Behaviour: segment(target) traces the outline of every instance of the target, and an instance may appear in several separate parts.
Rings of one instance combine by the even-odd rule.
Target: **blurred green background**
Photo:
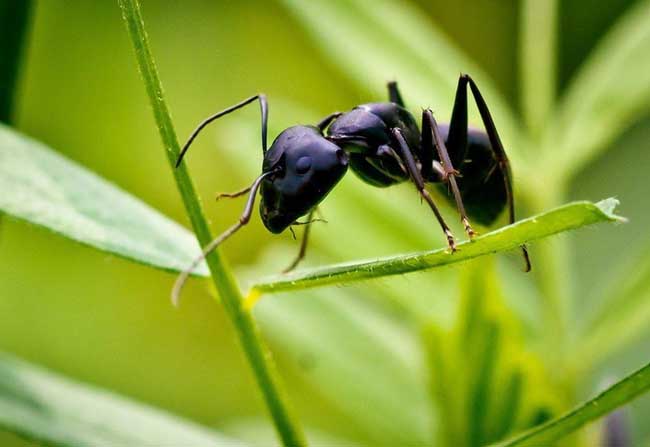
[[[180,309],[173,308],[167,300],[174,276],[97,252],[29,225],[6,218],[0,229],[0,348],[64,374],[147,402],[225,431],[235,432],[232,424],[265,416],[265,410],[223,310],[215,305],[203,283],[192,280]],[[21,131],[40,140],[187,226],[187,221],[162,150],[117,5],[112,1],[41,0],[35,5],[17,98],[16,126]],[[319,49],[296,18],[278,1],[143,1],[145,19],[167,97],[181,140],[204,117],[258,91],[268,94],[274,130],[305,121],[306,117],[274,113],[274,104],[295,103],[318,116],[380,98],[367,98]],[[589,229],[570,236],[570,254],[575,267],[574,316],[593,305],[598,295],[593,279],[610,271],[649,243],[650,212],[645,184],[650,163],[650,119],[643,115],[611,148],[581,172],[571,187],[570,198],[596,200],[615,195],[622,203],[621,213],[631,219],[629,225],[604,229]],[[467,0],[455,2],[417,0],[417,7],[485,70],[514,108],[518,109],[517,33],[518,1]],[[224,150],[239,151],[261,164],[259,147],[226,123],[216,125],[198,141],[190,156],[190,166],[216,230],[237,219],[241,202],[213,204],[214,193],[238,188],[251,180],[246,171],[239,168],[236,158],[219,156]],[[560,2],[558,83],[560,92],[599,39],[635,1],[597,2],[575,0]],[[301,379],[302,364],[311,360],[273,343],[288,387],[302,420],[308,425],[360,443],[377,442],[365,429],[347,424],[347,414],[320,394],[317,385]],[[298,245],[289,235],[273,236],[265,232],[257,219],[223,248],[234,265],[243,269],[260,261],[267,247],[274,246],[274,264],[287,262]],[[581,386],[587,397],[605,377],[616,377],[646,362],[650,354],[647,337],[608,362]],[[314,245],[326,248],[309,259],[311,265],[328,258],[326,246],[337,243],[336,228],[348,227],[349,237],[365,230],[354,217],[327,210],[341,198],[334,191],[323,210],[327,218],[340,224],[314,228]],[[635,411],[628,413],[640,439],[648,440],[650,428],[642,426],[642,409],[650,410],[649,398],[634,402]],[[361,186],[363,194],[383,195],[390,200],[417,200],[406,185],[389,192]],[[454,298],[452,294],[435,305],[441,322],[451,317]],[[407,297],[414,286],[408,278],[382,280],[402,289]],[[257,110],[253,108],[240,113],[240,120],[258,123]],[[363,284],[345,289],[352,295],[372,295]],[[11,434],[0,433],[2,445],[23,444]],[[417,98],[405,98],[413,108],[430,105]],[[514,253],[499,261],[516,265],[520,260]],[[424,211],[412,219],[425,221],[431,217]],[[383,254],[370,247],[362,255]],[[444,270],[451,276],[467,267]],[[296,326],[296,337],[309,327]]]

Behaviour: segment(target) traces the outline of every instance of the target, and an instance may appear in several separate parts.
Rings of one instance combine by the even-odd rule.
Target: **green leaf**
[[[600,417],[625,404],[644,393],[650,390],[650,363],[639,370],[613,385],[599,395],[560,417],[552,420],[513,439],[500,444],[501,447],[514,447],[552,445],[556,441],[580,428],[584,425]]]
[[[633,7],[602,40],[574,78],[555,116],[555,120],[547,129],[544,147],[548,149],[547,158],[555,166],[559,173],[569,177],[605,149],[625,130],[650,110],[650,84],[648,80],[650,65],[650,1],[643,0]]]
[[[601,222],[620,222],[625,220],[613,213],[618,201],[614,199],[608,199],[595,204],[590,202],[575,202],[518,222],[478,237],[473,240],[458,244],[458,251],[452,254],[445,248],[430,251],[385,257],[375,260],[357,261],[318,268],[270,278],[253,285],[249,297],[249,305],[262,293],[272,293],[280,291],[297,290],[334,284],[338,285],[373,278],[407,273],[457,263],[481,256],[514,249],[525,243],[562,232]]]
[[[239,441],[157,409],[136,402],[107,391],[73,381],[0,352],[0,427],[26,438],[50,445],[65,446],[98,445],[111,446],[158,446],[163,445],[238,446],[243,444]]]
[[[19,133],[4,125],[0,125],[0,192],[0,211],[17,218],[43,227],[83,244],[144,264],[170,271],[183,271],[200,252],[195,237],[188,231],[139,200],[73,162],[59,155],[46,146]],[[197,273],[208,275],[206,266],[202,264]]]

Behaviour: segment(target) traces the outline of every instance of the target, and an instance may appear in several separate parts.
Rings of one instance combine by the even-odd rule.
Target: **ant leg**
[[[308,242],[309,235],[312,224],[315,220],[312,219],[315,211],[313,208],[309,213],[307,217],[307,221],[305,224],[305,229],[303,233],[300,246],[299,251],[297,255],[289,266],[282,271],[282,273],[288,273],[294,269],[304,258],[306,253]]]
[[[389,101],[398,105],[405,108],[405,105],[401,95],[396,81],[389,81],[387,85],[389,96]]]
[[[268,108],[267,100],[265,94],[258,94],[238,103],[203,120],[191,134],[181,151],[176,162],[176,167],[179,166],[185,154],[194,140],[203,129],[209,124],[219,118],[243,107],[251,103],[256,100],[259,100],[261,113],[261,127],[262,145],[263,153],[265,153],[267,149]]]
[[[333,120],[337,118],[343,114],[343,112],[335,112],[331,114],[322,119],[318,124],[317,122],[317,126],[321,132],[324,132],[325,130]]]
[[[511,224],[515,222],[515,213],[511,171],[509,161],[493,120],[486,103],[478,87],[472,78],[466,74],[462,74],[459,83],[459,87],[461,82],[466,86],[468,82],[481,117],[495,157],[504,179],[508,206],[509,214],[509,221]],[[531,261],[526,246],[522,245],[521,247],[525,262],[525,272],[531,271]]]
[[[422,149],[423,153],[432,153],[434,148],[431,144],[435,146],[442,164],[443,172],[442,180],[450,185],[460,216],[466,232],[471,239],[475,234],[469,222],[458,186],[456,180],[458,173],[453,166],[445,144],[440,135],[437,124],[430,109],[425,109],[422,115]]]
[[[251,190],[252,186],[249,186],[235,192],[227,193],[218,193],[215,198],[216,202],[222,198],[236,198],[241,196],[247,193]]]
[[[421,196],[428,204],[434,213],[447,238],[449,247],[452,252],[456,251],[456,247],[453,235],[436,206],[431,196],[425,188],[424,179],[419,171],[412,153],[400,131],[398,128],[392,128],[391,131],[398,144],[402,158],[404,161],[409,174],[412,180]]]
[[[203,260],[223,242],[232,235],[249,222],[252,213],[256,195],[262,180],[268,176],[274,173],[274,171],[270,171],[262,174],[252,184],[250,189],[251,191],[243,212],[238,221],[208,244],[203,250],[201,255],[196,258],[187,269],[182,272],[177,279],[173,287],[171,295],[172,301],[176,307],[179,303],[179,299],[181,291],[190,274]]]
[[[455,166],[459,167],[464,163],[468,145],[468,110],[467,91],[466,87],[467,81],[462,75],[459,79],[456,91],[454,103],[446,144],[450,158]]]

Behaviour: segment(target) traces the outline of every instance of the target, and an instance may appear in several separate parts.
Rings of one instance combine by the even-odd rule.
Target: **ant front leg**
[[[171,297],[174,305],[178,305],[181,291],[186,281],[197,266],[213,251],[222,243],[249,222],[252,214],[256,196],[263,179],[275,173],[275,171],[269,171],[260,175],[249,188],[250,193],[243,212],[238,221],[203,248],[202,254],[195,259],[188,268],[181,273],[177,279],[173,287]]]
[[[452,233],[435,204],[432,197],[425,188],[425,182],[418,168],[411,150],[408,145],[399,128],[394,128],[390,131],[397,142],[400,152],[401,157],[405,164],[408,172],[419,193],[425,200],[435,215],[447,238],[448,245],[452,253],[456,251],[456,246]]]
[[[446,146],[440,135],[437,124],[430,109],[425,109],[422,115],[422,150],[423,154],[427,154],[427,158],[432,158],[433,151],[437,150],[441,164],[439,165],[423,161],[423,165],[430,166],[432,170],[436,167],[443,170],[438,173],[442,180],[450,185],[464,228],[470,239],[476,235],[470,224],[456,180],[458,173],[454,168]]]
[[[236,198],[241,196],[251,191],[252,186],[247,186],[247,187],[240,189],[240,190],[228,193],[218,193],[215,198],[216,202],[223,198]]]

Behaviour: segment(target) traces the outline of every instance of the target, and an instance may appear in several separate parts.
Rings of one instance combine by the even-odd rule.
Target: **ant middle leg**
[[[456,244],[452,233],[438,209],[430,194],[425,188],[424,179],[418,168],[413,155],[399,128],[392,128],[391,132],[398,144],[401,156],[406,166],[408,172],[421,197],[425,200],[435,215],[447,238],[448,245],[451,252],[456,252]]]
[[[423,154],[428,154],[427,158],[431,158],[434,151],[436,149],[441,163],[438,165],[432,161],[430,164],[432,170],[441,168],[443,172],[438,172],[442,181],[450,185],[465,231],[470,239],[476,235],[469,222],[459,189],[456,181],[456,177],[459,173],[455,170],[446,146],[440,134],[437,123],[430,109],[424,109],[422,116],[422,150]]]

